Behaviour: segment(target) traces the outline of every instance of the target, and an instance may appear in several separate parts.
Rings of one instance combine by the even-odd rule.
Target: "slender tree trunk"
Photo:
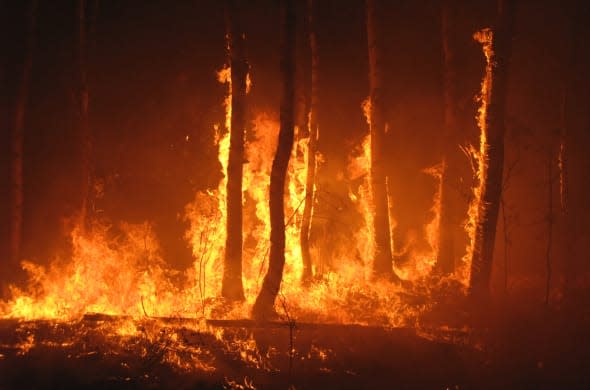
[[[227,173],[228,177],[227,184],[227,231],[225,253],[224,270],[222,284],[222,296],[231,301],[241,301],[245,300],[242,279],[242,245],[243,241],[242,232],[243,219],[242,210],[242,190],[244,155],[244,146],[246,115],[247,76],[249,69],[249,65],[246,59],[245,46],[245,35],[241,25],[239,8],[238,4],[239,0],[226,0],[226,13],[231,74],[231,115],[230,144]]]
[[[11,139],[11,204],[10,209],[11,215],[10,244],[11,268],[17,266],[20,258],[22,236],[23,214],[24,195],[23,162],[24,157],[23,150],[25,115],[30,89],[31,72],[33,63],[33,51],[35,44],[37,9],[37,0],[31,0],[28,9],[28,25],[26,43],[25,54],[20,83],[18,87],[13,120]]]
[[[456,168],[453,148],[457,150],[456,133],[456,103],[455,82],[456,76],[455,71],[454,54],[451,44],[451,33],[452,15],[451,0],[445,0],[442,5],[441,12],[441,28],[443,63],[443,82],[444,92],[443,96],[444,110],[444,129],[443,160],[442,182],[440,220],[439,239],[439,251],[437,255],[437,269],[444,274],[449,274],[453,272],[455,267],[454,254],[454,232],[456,225],[452,213],[454,208],[451,195],[452,185],[455,181]]]
[[[470,277],[470,295],[479,299],[488,297],[492,269],[496,229],[502,190],[504,158],[505,106],[507,92],[508,68],[511,52],[512,29],[515,10],[515,0],[498,0],[498,16],[492,44],[492,79],[486,118],[487,138],[485,148],[487,152],[487,173],[484,179],[484,185],[481,200],[479,219],[477,223]]]
[[[78,7],[78,28],[79,32],[78,37],[78,74],[79,92],[78,96],[81,151],[82,182],[81,191],[82,200],[80,209],[79,220],[79,227],[84,232],[89,226],[89,217],[93,208],[92,190],[93,184],[93,143],[89,117],[89,104],[88,71],[87,67],[88,61],[88,36],[87,31],[89,28],[87,21],[87,5],[86,0],[79,0]]]
[[[278,143],[271,170],[269,208],[270,206],[271,240],[269,267],[264,279],[263,284],[253,308],[252,315],[255,319],[269,319],[276,315],[274,309],[274,303],[279,291],[285,262],[285,232],[284,195],[286,175],[294,139],[294,124],[295,102],[294,84],[295,76],[295,27],[296,23],[295,0],[284,0],[283,3],[281,56],[282,92],[280,114],[280,127]]]
[[[384,163],[384,152],[383,147],[387,126],[385,118],[382,49],[380,40],[382,31],[380,17],[379,0],[366,0],[368,46],[369,66],[370,98],[370,115],[371,157],[371,166],[370,170],[372,198],[374,210],[374,218],[375,250],[373,262],[373,272],[376,277],[392,279],[398,279],[393,270],[392,244],[391,239],[385,168]]]
[[[311,55],[311,84],[310,103],[307,121],[308,125],[309,135],[307,169],[305,199],[300,238],[303,266],[302,282],[307,283],[312,277],[312,262],[309,244],[309,236],[312,222],[312,218],[314,199],[314,191],[316,171],[316,162],[317,144],[319,135],[318,114],[319,98],[318,100],[319,72],[319,61],[317,37],[317,30],[314,12],[314,0],[308,0],[307,5],[307,11],[309,35],[309,44]]]

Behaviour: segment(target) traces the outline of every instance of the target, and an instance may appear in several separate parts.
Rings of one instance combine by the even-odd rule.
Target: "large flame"
[[[370,170],[371,158],[371,136],[369,132],[363,139],[361,153],[350,161],[348,168],[350,179],[355,179],[363,176],[363,181],[356,193],[351,190],[350,195],[351,200],[356,203],[358,210],[363,218],[363,224],[354,237],[358,250],[365,262],[365,267],[368,271],[371,266],[370,262],[373,257],[375,248],[373,219],[374,211],[372,199]],[[442,190],[442,175],[444,168],[444,162],[435,166],[426,169],[422,172],[430,175],[437,180],[438,184],[431,210],[433,217],[423,230],[429,246],[426,250],[412,250],[410,260],[402,266],[394,263],[396,274],[406,280],[416,280],[426,277],[432,270],[436,261],[436,256],[438,252],[438,232],[440,228],[440,217]],[[386,185],[388,196],[388,205],[392,254],[402,253],[406,248],[396,252],[396,244],[393,240],[396,223],[394,216],[395,199],[392,199],[389,179],[387,176]],[[362,102],[361,107],[367,123],[371,127],[371,101],[368,97]]]
[[[0,306],[2,317],[34,319],[42,318],[67,320],[78,318],[89,311],[136,318],[146,317],[241,318],[247,316],[260,288],[268,264],[270,225],[268,204],[271,167],[277,144],[279,124],[273,113],[258,113],[252,123],[252,133],[247,138],[243,182],[244,216],[243,282],[246,301],[227,308],[220,295],[226,228],[226,192],[232,93],[230,67],[224,67],[217,75],[219,81],[226,85],[224,124],[215,126],[218,157],[223,176],[216,188],[195,194],[194,200],[186,206],[185,217],[190,226],[185,236],[192,250],[195,264],[183,273],[170,271],[161,257],[157,242],[149,223],[137,225],[124,224],[115,228],[98,224],[83,234],[77,229],[72,232],[72,261],[58,261],[48,269],[28,263],[24,265],[31,275],[31,288],[27,292],[14,289],[14,298]],[[362,218],[353,236],[334,252],[334,264],[309,286],[300,285],[303,266],[300,245],[300,232],[306,181],[309,138],[304,137],[296,130],[296,141],[289,164],[285,200],[286,262],[278,305],[287,316],[311,320],[361,324],[376,323],[392,326],[413,324],[429,304],[410,305],[403,302],[399,293],[403,288],[383,281],[377,282],[370,280],[374,248],[373,215],[370,186],[371,135],[364,137],[359,155],[350,159],[347,172],[350,179],[360,179],[360,186],[350,189],[349,196]],[[435,197],[433,219],[424,229],[432,250],[427,253],[414,253],[412,261],[397,270],[405,279],[420,280],[431,271],[437,244],[441,191]],[[134,333],[134,327],[120,326],[119,334]],[[441,168],[434,167],[427,172],[440,179]],[[362,106],[369,122],[370,103],[367,99]],[[311,242],[317,268],[317,249],[323,244]]]
[[[217,74],[218,81],[227,87],[223,102],[226,114],[223,123],[214,126],[217,155],[223,174],[216,188],[197,192],[184,211],[189,227],[184,237],[193,252],[194,264],[183,272],[171,270],[161,255],[157,239],[149,223],[111,225],[95,221],[91,229],[72,229],[70,255],[54,260],[48,268],[25,261],[23,266],[30,276],[30,284],[25,291],[12,286],[12,299],[0,303],[0,317],[29,320],[46,319],[64,321],[76,320],[89,313],[117,316],[117,321],[105,321],[96,329],[103,334],[105,347],[115,350],[140,337],[151,343],[164,342],[165,348],[155,351],[166,361],[181,369],[213,371],[215,358],[197,344],[186,341],[186,331],[206,332],[214,347],[235,354],[247,364],[267,370],[268,352],[261,354],[251,333],[241,335],[210,326],[204,319],[218,318],[233,319],[247,317],[259,291],[268,266],[270,227],[269,199],[270,173],[278,141],[279,121],[274,113],[256,113],[247,139],[243,177],[243,281],[245,302],[230,305],[220,299],[227,217],[227,174],[232,116],[232,95],[231,68],[225,65]],[[375,247],[374,212],[371,190],[371,135],[364,136],[359,151],[348,158],[347,177],[350,181],[349,200],[361,217],[350,238],[331,251],[332,260],[330,268],[316,273],[322,246],[327,244],[316,239],[311,242],[314,280],[305,286],[301,284],[303,265],[300,241],[308,163],[309,139],[296,129],[296,140],[288,167],[285,200],[286,263],[277,306],[288,320],[299,319],[303,321],[372,324],[387,326],[419,326],[420,316],[432,306],[432,299],[403,300],[402,296],[420,295],[432,298],[428,276],[431,272],[438,252],[443,163],[424,170],[438,181],[438,190],[434,195],[431,220],[423,229],[430,248],[421,252],[414,249],[407,264],[394,265],[397,274],[413,283],[414,288],[371,279]],[[467,226],[471,242],[460,273],[461,280],[467,281],[476,225],[482,208],[481,198],[486,170],[486,129],[485,118],[491,85],[491,31],[484,30],[475,35],[484,46],[487,63],[480,99],[478,123],[481,130],[480,149],[469,149],[476,162],[478,182],[470,208]],[[393,212],[396,205],[388,188],[392,253],[395,224]],[[24,354],[39,341],[29,334],[17,347]],[[166,320],[183,317],[183,327],[162,332]],[[361,104],[367,123],[371,125],[371,103],[369,98]],[[247,94],[253,85],[248,73],[246,81]],[[143,347],[140,353],[144,356],[149,352]],[[333,240],[329,231],[324,240]],[[322,160],[318,153],[315,160],[319,164]],[[328,355],[319,350],[323,360]]]

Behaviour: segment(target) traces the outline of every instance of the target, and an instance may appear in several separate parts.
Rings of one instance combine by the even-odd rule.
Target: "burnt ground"
[[[153,319],[133,320],[90,314],[79,321],[64,323],[42,321],[22,322],[11,320],[0,320],[0,389],[89,388],[152,388],[191,389],[195,388],[320,389],[332,388],[349,389],[413,388],[418,389],[533,389],[590,388],[590,318],[585,308],[576,307],[569,311],[555,308],[485,310],[486,314],[477,316],[470,327],[452,329],[436,327],[421,330],[350,325],[301,323],[254,323],[250,321],[211,321],[206,325],[183,319]],[[138,332],[117,335],[113,329],[130,327]]]

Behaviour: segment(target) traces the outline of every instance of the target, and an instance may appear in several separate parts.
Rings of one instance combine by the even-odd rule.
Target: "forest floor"
[[[210,388],[263,389],[321,389],[328,388],[351,389],[411,388],[418,389],[533,389],[590,388],[590,306],[583,307],[522,309],[488,308],[474,319],[469,327],[451,329],[447,327],[390,328],[353,325],[298,323],[256,323],[249,321],[200,321],[184,319],[134,319],[101,315],[88,315],[78,321],[68,322],[0,320],[0,389],[87,388],[162,388],[177,389]]]

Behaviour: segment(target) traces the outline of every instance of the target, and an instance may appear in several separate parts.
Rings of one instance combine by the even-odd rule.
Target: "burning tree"
[[[486,61],[486,71],[481,90],[481,105],[478,117],[478,124],[481,131],[479,151],[477,153],[479,186],[475,190],[475,199],[470,210],[470,217],[474,222],[471,240],[471,267],[469,287],[471,296],[480,298],[488,295],[492,267],[496,228],[503,182],[505,115],[509,60],[511,53],[512,30],[515,8],[515,3],[511,0],[499,0],[496,26],[494,30],[485,29],[475,34],[475,39],[482,43]]]
[[[285,260],[285,222],[284,203],[285,181],[287,170],[294,141],[295,83],[295,38],[296,32],[295,27],[296,21],[295,0],[286,0],[283,2],[281,56],[282,91],[280,113],[280,127],[276,152],[271,169],[269,206],[271,230],[270,237],[270,249],[269,266],[260,291],[252,310],[253,317],[257,319],[264,319],[274,316],[274,303],[279,291]]]
[[[242,281],[242,190],[244,155],[244,145],[246,114],[245,103],[247,91],[247,80],[249,68],[245,53],[245,36],[240,18],[239,0],[227,0],[226,7],[227,42],[228,42],[231,79],[230,83],[231,111],[229,157],[227,167],[227,208],[226,223],[227,229],[222,287],[222,297],[232,301],[244,301],[244,293]]]
[[[443,63],[443,84],[444,92],[443,96],[444,114],[444,134],[448,142],[444,145],[443,162],[441,171],[442,179],[439,239],[437,258],[437,269],[444,274],[453,273],[455,266],[454,240],[453,235],[456,224],[453,212],[454,207],[453,186],[458,180],[456,171],[458,167],[456,163],[458,150],[457,129],[456,85],[455,55],[451,39],[453,28],[453,1],[445,0],[442,5],[441,12],[441,28]]]
[[[93,148],[92,135],[90,126],[89,113],[88,62],[88,33],[89,27],[86,16],[87,12],[87,4],[86,0],[79,0],[78,5],[78,106],[79,124],[81,143],[81,153],[82,179],[81,192],[82,200],[79,212],[79,226],[84,232],[89,222],[88,218],[92,200],[91,198],[93,178],[93,164],[92,160]]]
[[[309,109],[306,115],[306,119],[309,135],[306,184],[305,185],[305,200],[302,220],[300,237],[303,266],[303,273],[302,278],[304,283],[308,281],[313,276],[312,271],[312,262],[309,244],[309,236],[311,227],[312,219],[315,186],[317,145],[319,135],[318,112],[319,101],[318,97],[319,77],[319,62],[316,21],[314,16],[315,4],[313,0],[308,0],[307,5],[307,18],[308,24],[309,44],[311,55],[311,89],[309,99]]]
[[[384,162],[384,140],[388,127],[385,118],[383,68],[382,50],[380,41],[381,37],[379,10],[379,0],[367,0],[366,3],[370,90],[368,123],[369,121],[371,143],[370,176],[374,216],[373,223],[374,241],[375,245],[374,250],[373,269],[375,276],[397,280],[399,279],[393,270],[392,244],[389,217],[389,210]]]
[[[10,233],[10,270],[14,271],[17,267],[18,262],[20,258],[23,218],[24,194],[23,165],[24,154],[23,150],[25,115],[29,94],[33,61],[33,49],[35,45],[35,41],[37,12],[37,0],[31,0],[28,6],[28,17],[26,43],[24,59],[21,76],[19,83],[14,111],[14,118],[12,123],[11,142],[11,165],[10,170],[11,174],[10,191],[10,218],[11,222]]]

